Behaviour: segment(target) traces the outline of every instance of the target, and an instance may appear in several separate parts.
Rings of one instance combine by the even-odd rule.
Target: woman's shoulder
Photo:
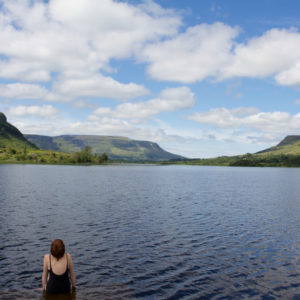
[[[44,260],[49,260],[49,255],[51,254],[45,254],[44,256]]]
[[[72,258],[71,254],[67,253],[66,254],[68,261],[71,261],[72,263]]]
[[[44,263],[44,267],[45,265],[48,269],[49,267],[49,254],[45,254],[44,257],[43,261]]]

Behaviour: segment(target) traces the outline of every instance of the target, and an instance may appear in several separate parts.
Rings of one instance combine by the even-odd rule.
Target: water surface
[[[183,166],[94,166],[88,167],[66,166],[0,165],[0,299],[43,299],[41,292],[33,290],[41,286],[43,254],[49,253],[51,241],[56,238],[62,238],[65,242],[67,250],[73,256],[78,289],[73,299],[276,299],[300,299],[300,169],[270,168],[242,168]]]

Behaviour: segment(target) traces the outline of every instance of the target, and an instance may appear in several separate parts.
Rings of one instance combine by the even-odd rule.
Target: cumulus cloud
[[[59,112],[57,109],[50,105],[45,105],[41,106],[22,106],[10,107],[7,113],[8,113],[9,116],[18,116],[16,117],[25,116],[33,116],[44,117],[48,118],[55,117]]]
[[[0,98],[17,99],[25,99],[51,101],[68,101],[70,98],[66,96],[55,94],[51,92],[47,89],[39,85],[35,84],[16,83],[12,83],[10,84],[0,84]]]
[[[25,0],[14,0],[10,1],[1,1],[0,22],[0,78],[38,83],[49,81],[63,93],[72,92],[72,97],[82,96],[93,97],[105,97],[114,98],[114,92],[117,98],[125,100],[147,94],[147,90],[144,86],[133,83],[121,83],[110,77],[104,76],[101,72],[110,70],[110,60],[129,58],[140,50],[145,43],[176,34],[178,28],[181,24],[181,17],[170,10],[165,10],[154,2],[148,1],[145,5],[135,6],[125,2],[119,2],[111,0],[52,0],[48,2]],[[76,93],[71,90],[77,84]],[[83,87],[84,83],[88,87]]]
[[[266,134],[273,135],[273,139],[286,134],[290,134],[298,132],[300,125],[300,113],[293,115],[286,112],[262,112],[254,108],[238,108],[234,109],[220,108],[212,109],[206,112],[201,112],[190,115],[187,119],[193,120],[200,124],[206,124],[218,128],[233,128],[237,130],[242,128],[247,131],[252,130]]]
[[[212,24],[203,24],[189,28],[184,32],[166,40],[157,42],[146,46],[142,53],[141,59],[149,63],[148,70],[149,74],[154,78],[160,80],[181,82],[184,83],[191,83],[203,80],[209,78],[220,80],[237,77],[241,77],[264,78],[270,76],[274,76],[276,82],[282,85],[299,85],[300,61],[300,35],[295,28],[287,29],[271,29],[260,36],[254,37],[243,43],[238,43],[235,40],[241,30],[237,27],[232,27],[222,23],[216,23]]]
[[[271,29],[259,37],[255,37],[251,39],[245,44],[241,43],[236,45],[233,51],[232,56],[228,64],[223,67],[220,75],[225,78],[238,77],[254,77],[263,78],[275,74],[291,67],[300,59],[300,54],[299,50],[300,44],[300,34],[293,29],[288,30],[284,29]]]
[[[35,84],[30,84],[15,83],[11,84],[1,84],[0,87],[0,96],[3,98],[7,98],[28,99],[39,99],[45,97],[46,94],[47,96],[48,91],[44,88],[40,86]]]
[[[64,95],[67,97],[75,98],[86,97],[102,97],[115,99],[120,100],[127,100],[148,94],[149,92],[144,86],[133,83],[123,84],[115,80],[110,77],[106,77],[99,74],[92,77],[71,78],[67,78],[63,79],[54,85],[54,89],[56,93]]]
[[[240,30],[236,27],[231,27],[222,23],[216,23],[211,25],[203,24],[188,28],[187,31],[168,40],[149,45],[143,50],[142,58],[150,63],[148,70],[149,74],[154,78],[161,80],[174,81],[189,83],[195,82],[211,76],[217,76],[221,67],[225,65],[231,59],[230,52],[233,45],[233,40],[237,35]]]
[[[11,56],[32,59],[51,65],[55,68],[64,68],[68,67],[75,68],[90,67],[96,70],[112,58],[128,57],[130,55],[147,41],[170,35],[176,34],[178,26],[182,23],[180,17],[170,13],[154,17],[143,11],[141,7],[137,7],[126,3],[109,0],[52,0],[47,3],[26,0],[22,1],[4,1],[3,6],[5,13],[0,16],[6,20],[2,24],[1,37],[3,42],[0,47],[2,53]],[[94,68],[91,64],[95,64]]]
[[[275,78],[277,82],[281,85],[290,86],[300,86],[300,59],[297,63],[290,68],[278,74]]]
[[[123,91],[126,99],[138,97],[145,94],[145,87],[133,83],[125,84],[98,73],[110,69],[111,59],[125,59],[134,56],[141,61],[149,63],[148,73],[157,80],[191,83],[209,78],[221,80],[236,77],[262,77],[273,76],[278,83],[284,85],[299,85],[300,43],[300,34],[294,29],[272,29],[243,43],[235,40],[241,30],[223,23],[203,24],[187,28],[185,32],[178,33],[182,22],[180,15],[172,10],[163,8],[153,1],[144,1],[139,5],[132,5],[126,2],[107,0],[52,0],[48,2],[24,0],[1,1],[2,7],[0,14],[0,78],[37,82],[54,81],[60,86],[66,81],[67,85],[78,79],[76,74],[81,74],[82,82],[102,76],[102,88],[96,89],[91,93],[85,90],[79,91],[84,95],[95,97],[111,97],[116,87],[118,98]]]
[[[251,152],[256,152],[275,145],[287,135],[295,135],[299,134],[300,120],[300,113],[294,114],[279,111],[271,112],[263,112],[254,107],[240,107],[232,109],[222,108],[217,108],[206,111],[199,112],[188,116],[188,119],[195,121],[199,124],[199,131],[203,133],[204,138],[207,131],[206,137],[213,135],[217,142],[228,143],[230,140],[235,145],[231,150],[231,155],[240,153]],[[238,149],[236,145],[245,145]],[[238,152],[233,152],[235,148]]]
[[[130,103],[124,103],[118,106],[114,109],[107,107],[101,107],[95,110],[93,114],[90,118],[93,119],[97,118],[97,116],[106,116],[123,119],[141,119],[148,118],[163,112],[168,112],[172,111],[185,109],[193,106],[195,102],[194,95],[191,90],[187,87],[180,87],[178,88],[169,88],[162,91],[158,98],[152,99],[144,102]]]
[[[104,76],[103,72],[111,69],[110,61],[135,57],[141,62],[148,62],[147,70],[152,77],[159,80],[191,83],[210,78],[221,80],[236,77],[262,77],[273,76],[279,85],[299,85],[300,45],[300,34],[294,29],[272,29],[243,43],[235,41],[241,29],[221,23],[205,24],[189,27],[180,34],[179,29],[182,24],[181,16],[172,10],[163,8],[153,1],[147,0],[138,5],[132,5],[127,2],[108,0],[52,0],[47,2],[26,0],[1,1],[0,22],[0,78],[39,84],[43,82],[51,82],[57,91],[51,93],[60,93],[65,97],[70,95],[71,100],[78,97],[113,98],[120,100],[128,100],[145,95],[148,91],[144,86],[133,82],[122,83],[108,76]]]
[[[28,82],[45,82],[50,81],[51,78],[50,73],[42,64],[31,61],[31,62],[20,59],[11,58],[9,61],[0,61],[0,78],[9,79],[13,79]]]

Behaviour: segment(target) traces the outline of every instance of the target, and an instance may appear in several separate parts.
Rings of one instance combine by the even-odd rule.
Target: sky
[[[78,134],[124,136],[138,140],[146,140],[156,142],[165,150],[191,158],[203,158],[256,152],[277,144],[287,135],[300,134],[300,0],[253,0],[249,1],[231,0],[147,0],[143,1],[83,0],[0,0],[0,111],[6,115],[9,122],[20,129],[22,133],[55,136],[65,134]]]

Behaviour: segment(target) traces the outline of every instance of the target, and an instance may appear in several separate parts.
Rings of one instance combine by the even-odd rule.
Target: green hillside
[[[18,148],[37,149],[37,148],[34,144],[30,143],[18,129],[9,123],[8,124],[7,119],[4,114],[0,112],[0,149],[9,148],[14,149]]]
[[[182,158],[181,156],[170,153],[164,150],[156,143],[145,141],[132,140],[125,137],[106,136],[86,135],[65,135],[53,137],[36,135],[25,135],[27,139],[42,149],[47,150],[62,151],[60,152],[72,153],[80,151],[87,146],[92,147],[92,152],[97,154],[106,153],[110,159],[126,161],[151,161],[156,162]]]
[[[253,154],[248,153],[243,155],[233,156],[224,156],[207,159],[187,159],[181,156],[170,153],[162,149],[158,144],[147,141],[137,141],[124,137],[81,135],[65,135],[54,137],[35,135],[24,135],[15,127],[7,122],[6,116],[0,112],[0,163],[40,163],[63,164],[72,164],[83,163],[102,164],[107,162],[108,158],[114,160],[133,162],[158,162],[170,164],[206,165],[239,166],[255,166],[264,167],[268,166],[281,167],[300,167],[300,135],[291,135],[286,137],[277,145]]]
[[[261,151],[256,154],[263,155],[278,155],[282,154],[287,155],[300,155],[300,135],[291,135],[286,137],[279,143],[279,144],[275,146]]]
[[[166,164],[172,163],[173,164],[201,165],[229,166],[237,166],[260,167],[300,167],[300,136],[296,135],[291,135],[283,139],[278,145],[258,152],[253,154],[248,153],[243,155],[231,156],[223,156],[214,158],[204,159],[185,159],[177,160],[170,162],[166,162]]]

